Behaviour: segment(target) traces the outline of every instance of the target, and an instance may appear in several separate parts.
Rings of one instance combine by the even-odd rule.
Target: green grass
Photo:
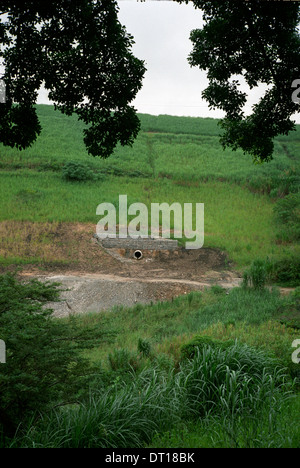
[[[111,202],[118,206],[119,194],[128,194],[128,206],[136,200],[146,204],[150,216],[150,203],[155,202],[166,202],[170,204],[176,201],[182,204],[190,202],[195,203],[205,203],[205,247],[216,247],[227,250],[230,258],[240,267],[248,264],[257,257],[269,257],[283,258],[289,255],[297,255],[300,247],[295,244],[277,244],[276,240],[273,221],[273,202],[266,196],[255,194],[238,185],[213,181],[202,183],[196,186],[186,187],[178,185],[171,180],[156,180],[154,184],[147,180],[109,176],[103,181],[80,183],[65,181],[59,174],[51,172],[41,173],[29,169],[1,173],[0,200],[1,208],[0,221],[9,220],[44,222],[89,222],[97,224],[100,218],[96,217],[96,207],[103,202]]]
[[[287,137],[276,138],[274,159],[270,164],[254,165],[249,157],[239,152],[223,151],[219,141],[218,120],[198,118],[140,115],[142,129],[132,148],[118,146],[112,156],[106,160],[91,157],[87,153],[82,138],[83,124],[74,117],[69,118],[53,110],[51,106],[40,105],[36,107],[44,131],[32,147],[23,152],[2,146],[0,166],[4,169],[26,167],[34,169],[59,171],[66,160],[79,159],[88,163],[95,170],[114,171],[118,174],[139,172],[145,176],[171,177],[184,181],[193,180],[200,181],[219,178],[240,183],[246,183],[265,190],[279,187],[283,190],[289,173],[293,174],[299,170],[300,126]]]
[[[248,157],[239,152],[223,151],[218,140],[219,129],[216,120],[210,119],[141,115],[142,131],[132,148],[119,146],[110,158],[103,160],[89,156],[82,141],[83,125],[74,118],[69,118],[55,111],[49,106],[42,105],[37,107],[43,130],[42,134],[32,147],[22,152],[5,147],[1,148],[0,171],[0,220],[58,221],[97,222],[95,214],[97,205],[104,201],[113,202],[117,207],[119,194],[127,194],[129,203],[140,201],[149,205],[153,202],[203,202],[205,206],[205,246],[225,249],[238,266],[245,266],[258,257],[274,256],[279,259],[300,253],[298,247],[291,243],[278,245],[274,231],[273,209],[274,203],[270,197],[260,195],[265,192],[275,197],[294,190],[299,180],[299,128],[288,137],[276,139],[274,160],[268,165],[254,165]],[[62,179],[62,168],[65,161],[78,159],[84,162],[96,173],[102,173],[102,180],[73,183]]]
[[[296,384],[300,382],[299,365],[291,363],[292,342],[299,337],[298,330],[281,323],[281,317],[299,307],[298,291],[287,297],[282,297],[277,290],[236,288],[228,293],[217,285],[200,293],[194,292],[168,302],[145,305],[137,304],[134,308],[117,307],[110,311],[53,320],[58,328],[69,323],[78,330],[88,330],[92,340],[92,348],[80,352],[93,364],[93,372],[73,399],[68,391],[68,402],[53,401],[54,408],[23,421],[14,437],[0,440],[0,447],[37,448],[74,448],[203,447],[233,447],[237,448],[272,447],[299,447],[299,395]]]
[[[231,437],[234,435],[229,427],[223,426],[221,421],[209,419],[211,420],[187,423],[182,423],[173,429],[156,435],[148,446],[148,448],[182,448],[186,449],[193,448],[227,448],[235,446],[235,442],[238,438]],[[297,417],[300,411],[300,395],[299,395],[283,406],[280,414],[277,418],[277,434],[270,433],[267,422],[262,429],[264,433],[262,446],[265,448],[275,447],[273,448],[299,448],[300,432],[300,426],[297,422]],[[253,430],[253,425],[257,422],[253,422],[243,427],[239,426],[239,440],[247,439]]]
[[[200,293],[194,292],[169,302],[146,305],[137,304],[134,308],[117,307],[110,311],[75,317],[80,326],[102,331],[108,338],[84,353],[98,370],[90,385],[90,393],[79,402],[50,412],[30,421],[28,430],[23,426],[9,446],[28,447],[192,447],[299,447],[299,393],[290,400],[279,369],[284,369],[290,377],[299,379],[299,365],[291,363],[292,342],[298,338],[299,292],[283,298],[277,290],[237,288],[227,294],[218,285]],[[97,224],[96,207],[103,202],[112,202],[117,208],[119,194],[128,194],[128,204],[139,201],[149,206],[154,202],[205,203],[205,247],[216,247],[225,250],[238,268],[248,266],[257,259],[274,259],[274,278],[297,276],[296,263],[288,261],[300,255],[298,242],[278,239],[273,210],[277,200],[299,189],[300,126],[289,136],[276,138],[274,159],[270,164],[254,165],[249,157],[239,152],[223,151],[219,143],[217,120],[195,118],[141,115],[142,130],[132,148],[118,146],[113,155],[106,160],[91,157],[86,152],[82,139],[83,123],[54,112],[50,106],[38,106],[37,110],[43,127],[43,134],[32,147],[23,152],[0,146],[0,221],[34,221],[44,246],[42,223],[75,222]],[[69,182],[63,178],[62,167],[70,160],[81,160],[100,178],[83,182]],[[193,359],[183,362],[182,346],[199,337],[215,344],[203,348]],[[12,258],[0,258],[1,265],[39,263],[40,259],[15,254]],[[7,226],[2,231],[13,235]]]
[[[243,447],[299,447],[299,394],[295,393],[292,399],[285,399],[285,392],[281,384],[277,395],[275,380],[268,376],[267,366],[285,369],[294,378],[300,378],[299,366],[291,363],[292,342],[299,336],[298,331],[281,323],[280,318],[295,305],[294,296],[282,297],[275,291],[236,288],[227,294],[219,288],[214,287],[201,293],[192,293],[169,302],[143,306],[139,304],[133,308],[118,307],[108,313],[90,314],[79,317],[83,325],[93,326],[100,323],[104,332],[111,330],[111,342],[89,352],[88,356],[95,362],[102,362],[101,367],[111,374],[110,380],[118,388],[124,377],[126,382],[131,382],[131,371],[140,396],[140,401],[144,401],[143,389],[139,385],[139,376],[154,375],[147,386],[147,398],[151,396],[159,403],[162,389],[160,380],[155,380],[161,372],[166,372],[168,377],[164,381],[168,389],[152,426],[152,417],[147,408],[148,434],[153,436],[147,445],[147,436],[142,445],[152,448]],[[210,337],[197,358],[182,366],[182,348],[196,336]],[[255,396],[251,394],[251,372],[263,379],[255,388]],[[129,385],[125,408],[137,390]],[[224,352],[226,369],[230,369],[227,379],[221,370]],[[166,424],[162,411],[167,407],[169,414],[167,429],[162,429]],[[231,347],[236,341],[239,354],[231,356]],[[147,349],[147,356],[141,353],[141,341]],[[134,435],[138,436],[140,425],[136,421]],[[122,397],[127,386],[114,398]],[[52,423],[46,419],[47,432]],[[75,426],[83,424],[76,417]],[[248,397],[251,410],[247,413]],[[47,443],[47,437],[43,436],[43,443]],[[211,339],[215,344],[214,348],[210,346]],[[220,348],[221,342],[229,345]],[[184,405],[180,404],[181,398],[185,399]],[[117,428],[112,434],[118,434]],[[172,369],[177,369],[173,375]],[[123,446],[120,440],[118,446]],[[145,420],[141,417],[142,425]]]
[[[154,363],[137,374],[132,370],[124,381],[121,376],[107,387],[103,383],[93,388],[89,397],[80,404],[74,405],[62,410],[55,410],[46,415],[18,439],[13,440],[17,447],[54,448],[119,448],[142,447],[153,441],[156,448],[159,441],[157,434],[164,434],[168,429],[178,434],[178,428],[185,423],[208,424],[211,431],[218,426],[218,436],[226,435],[222,443],[229,447],[288,447],[298,441],[289,434],[280,432],[287,405],[291,404],[290,386],[283,370],[278,367],[275,361],[263,353],[244,345],[235,343],[224,349],[206,346],[190,360],[183,360],[177,372],[163,370]]]
[[[219,143],[219,130],[217,120],[211,119],[180,117],[140,115],[142,129],[132,148],[118,146],[112,156],[106,160],[91,157],[87,153],[82,138],[83,123],[77,121],[75,117],[67,117],[53,110],[51,106],[39,105],[37,109],[43,130],[41,135],[31,148],[21,152],[7,147],[1,147],[1,165],[4,169],[25,167],[59,171],[60,167],[69,159],[79,159],[87,162],[96,170],[104,170],[114,169],[118,172],[126,171],[133,172],[137,170],[147,176],[161,176],[165,175],[182,180],[201,180],[209,178],[217,179],[222,178],[236,182],[257,181],[262,178],[269,179],[286,179],[286,172],[299,170],[300,126],[287,137],[276,138],[274,159],[270,164],[254,165],[251,159],[239,151],[233,152],[229,150],[223,151]]]
[[[275,142],[274,160],[270,164],[254,165],[249,157],[239,152],[223,151],[219,143],[217,121],[212,119],[141,115],[142,130],[132,148],[118,146],[113,155],[105,161],[87,154],[82,139],[83,124],[74,118],[69,118],[53,110],[51,106],[40,105],[36,107],[44,131],[32,147],[22,152],[6,147],[0,147],[0,220],[23,220],[45,222],[88,222],[97,223],[96,206],[104,201],[118,205],[119,194],[127,194],[129,203],[140,201],[149,207],[152,202],[200,202],[205,204],[205,246],[224,248],[238,267],[248,265],[257,258],[273,257],[279,260],[291,256],[299,255],[299,246],[294,242],[277,242],[273,211],[275,199],[299,188],[299,153],[300,145],[299,128],[288,137],[278,138]],[[101,174],[100,181],[68,182],[62,178],[62,166],[69,160],[80,160],[89,166],[94,173]]]
[[[91,325],[100,323],[103,330],[112,331],[114,335],[113,341],[94,349],[89,352],[89,357],[94,361],[105,360],[113,348],[135,351],[140,338],[148,340],[154,348],[162,352],[176,356],[181,345],[192,336],[198,333],[211,334],[221,340],[241,338],[245,342],[255,346],[263,347],[280,357],[284,348],[287,356],[292,341],[297,338],[297,331],[280,324],[279,320],[281,315],[285,315],[287,310],[293,307],[293,298],[285,298],[280,296],[278,292],[269,290],[255,291],[251,289],[236,288],[228,294],[217,294],[213,288],[202,292],[193,292],[188,295],[176,298],[172,301],[147,305],[137,304],[134,308],[116,307],[110,311],[94,314],[84,314],[80,319],[83,325]],[[276,347],[276,337],[281,336]]]

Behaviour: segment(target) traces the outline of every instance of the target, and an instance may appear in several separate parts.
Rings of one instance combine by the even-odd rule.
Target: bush
[[[75,319],[65,321],[52,319],[52,310],[43,307],[47,302],[59,300],[58,284],[44,283],[35,280],[25,284],[18,281],[14,275],[8,274],[0,276],[0,337],[6,344],[6,364],[1,365],[0,370],[0,440],[3,432],[5,436],[13,434],[16,428],[20,423],[38,412],[47,410],[54,404],[61,404],[69,398],[76,399],[77,392],[82,390],[85,376],[91,371],[87,361],[81,357],[80,350],[87,348],[95,344],[94,336],[101,337],[99,330],[91,332],[88,328],[79,328]]]
[[[72,181],[80,181],[95,180],[97,177],[87,164],[81,161],[77,161],[73,160],[75,161],[69,161],[64,165],[62,173],[64,178],[67,180]]]
[[[265,260],[258,259],[254,261],[249,269],[244,272],[243,285],[245,287],[252,287],[258,290],[264,288],[267,282],[288,287],[296,287],[300,285],[300,259],[296,257],[290,257],[278,260],[268,258]]]
[[[253,261],[249,269],[244,272],[243,279],[243,287],[251,287],[258,290],[264,289],[266,285],[269,276],[269,272],[271,267],[268,261],[258,259]]]
[[[296,287],[300,285],[300,259],[296,257],[293,257],[285,259],[276,261],[272,261],[270,272],[270,276],[271,280],[280,285],[292,287]]]

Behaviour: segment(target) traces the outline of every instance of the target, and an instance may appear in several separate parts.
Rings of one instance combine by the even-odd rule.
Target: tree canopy
[[[273,138],[280,134],[287,134],[296,127],[290,117],[299,110],[299,105],[292,98],[293,90],[292,85],[294,81],[300,78],[300,38],[299,34],[300,8],[299,2],[248,0],[192,0],[195,7],[203,10],[204,28],[191,31],[190,37],[194,47],[188,59],[191,65],[207,71],[209,86],[203,91],[203,97],[208,101],[210,108],[219,108],[225,112],[225,118],[220,122],[224,132],[220,140],[224,147],[230,147],[234,150],[241,148],[246,153],[250,153],[256,161],[269,161],[272,157],[274,147]],[[245,116],[243,108],[247,100],[247,94],[239,89],[239,76],[243,76],[250,89],[266,84],[267,90],[259,102],[254,107],[251,115]],[[188,3],[188,0],[175,0],[181,3]]]
[[[131,51],[133,39],[118,20],[118,8],[116,0],[54,0],[48,3],[43,0],[0,1],[0,12],[2,20],[0,30],[1,57],[5,66],[3,80],[6,86],[6,102],[0,105],[0,141],[5,145],[22,149],[30,146],[41,132],[41,126],[37,117],[35,106],[39,90],[43,84],[49,92],[49,99],[55,103],[55,107],[67,115],[77,114],[79,119],[85,122],[84,139],[88,152],[94,156],[108,157],[119,141],[122,145],[131,144],[138,133],[140,126],[136,111],[130,104],[141,87],[145,71],[144,62],[135,58]]]
[[[95,156],[109,157],[119,141],[122,145],[131,144],[137,136],[140,126],[136,111],[130,104],[141,87],[145,69],[144,62],[134,57],[131,51],[133,39],[118,21],[118,8],[116,0],[55,0],[46,3],[41,0],[0,1],[0,10],[3,20],[0,24],[0,53],[5,65],[4,81],[6,86],[6,103],[0,103],[0,140],[3,144],[21,149],[28,147],[35,141],[41,130],[35,109],[38,91],[43,83],[49,93],[49,97],[60,111],[68,115],[75,113],[85,123],[84,140],[89,153]],[[290,117],[299,110],[299,103],[293,98],[292,84],[300,80],[300,39],[298,27],[300,19],[300,2],[248,0],[191,0],[195,7],[201,9],[204,15],[204,28],[191,31],[193,49],[189,58],[190,64],[207,71],[209,85],[202,93],[211,108],[219,108],[225,112],[225,118],[220,121],[223,129],[221,140],[223,147],[240,148],[258,161],[269,161],[272,157],[274,147],[273,138],[280,134],[287,134],[296,127]],[[251,90],[265,83],[268,87],[264,96],[254,107],[251,115],[246,116],[244,110],[248,95],[239,88],[239,76],[243,76]],[[181,4],[190,0],[174,0]]]

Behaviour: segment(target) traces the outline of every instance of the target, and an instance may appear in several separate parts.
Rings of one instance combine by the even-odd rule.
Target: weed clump
[[[63,167],[62,174],[64,179],[70,181],[76,181],[81,182],[91,180],[96,180],[97,177],[87,164],[81,161],[77,161],[73,160],[74,161],[68,161]]]
[[[265,288],[268,279],[269,267],[268,262],[263,260],[257,259],[251,265],[249,269],[244,272],[243,279],[243,287],[251,287],[257,290],[261,290]]]

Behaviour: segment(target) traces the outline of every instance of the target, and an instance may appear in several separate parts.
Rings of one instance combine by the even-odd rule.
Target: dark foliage
[[[71,399],[76,401],[76,397],[86,388],[85,384],[90,377],[93,370],[89,364],[81,355],[80,350],[94,346],[102,342],[105,334],[100,326],[91,328],[79,326],[75,318],[64,321],[52,318],[52,310],[43,306],[50,301],[57,301],[59,297],[58,284],[42,283],[35,280],[25,284],[18,281],[14,275],[8,274],[0,276],[0,337],[6,344],[6,364],[0,364],[0,437],[3,430],[5,435],[12,435],[19,424],[34,414],[47,411],[51,407],[63,404]]]
[[[244,152],[251,154],[256,161],[269,161],[272,157],[274,147],[273,142],[274,137],[280,134],[287,134],[296,127],[290,117],[299,110],[299,104],[293,100],[293,83],[300,78],[300,39],[298,30],[300,6],[298,2],[286,2],[251,0],[247,1],[235,0],[193,0],[195,7],[203,10],[205,23],[203,28],[191,31],[191,40],[193,44],[193,50],[188,60],[192,66],[198,66],[208,72],[209,86],[203,91],[203,97],[208,101],[210,108],[218,108],[225,112],[226,116],[221,122],[221,126],[225,131],[222,136],[221,141],[224,147],[230,147],[234,150],[241,147]],[[254,105],[252,114],[246,117],[243,109],[248,95],[239,89],[239,75],[243,76],[251,90],[265,83],[269,87],[258,104]],[[184,0],[176,0],[180,3],[188,2]]]
[[[113,151],[118,142],[124,145],[131,144],[138,133],[140,125],[135,109],[130,104],[140,88],[145,70],[144,63],[133,56],[131,49],[133,39],[119,22],[117,2],[113,0],[94,1],[90,0],[57,0],[49,2],[38,0],[28,0],[20,2],[6,0],[0,2],[0,12],[7,15],[7,20],[1,25],[0,40],[2,47],[0,55],[4,60],[5,72],[3,77],[6,87],[6,103],[0,104],[0,140],[5,145],[22,149],[31,145],[40,133],[41,128],[35,109],[38,91],[43,83],[49,92],[49,97],[55,104],[56,109],[67,115],[77,114],[79,119],[85,122],[84,139],[88,152],[94,156],[108,157]]]

